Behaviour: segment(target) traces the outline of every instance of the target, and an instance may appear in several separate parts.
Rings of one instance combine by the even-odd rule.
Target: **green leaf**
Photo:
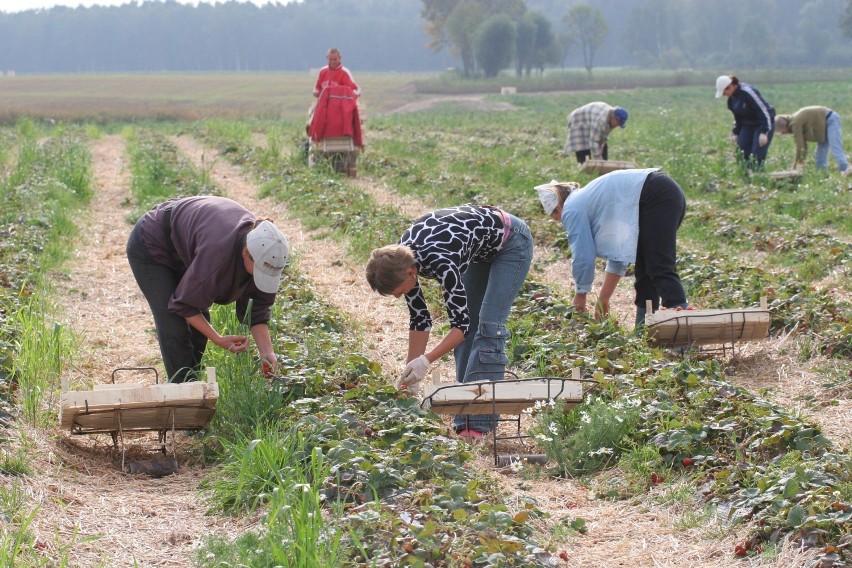
[[[783,492],[783,496],[787,499],[792,500],[798,495],[800,488],[800,483],[794,478],[790,478],[786,483]]]
[[[572,520],[570,524],[571,528],[582,534],[586,534],[588,529],[587,530],[586,521],[582,518],[577,518]]]
[[[794,505],[790,510],[787,516],[787,526],[794,528],[800,527],[803,522],[806,516],[806,511],[799,505]]]

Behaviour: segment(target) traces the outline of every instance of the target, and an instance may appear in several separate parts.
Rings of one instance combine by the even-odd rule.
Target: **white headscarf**
[[[558,196],[554,188],[554,186],[559,183],[553,179],[550,183],[537,186],[535,188],[545,212],[548,216],[552,214],[558,203]]]
[[[553,179],[550,183],[544,184],[535,187],[545,212],[548,216],[552,214],[559,202],[559,195],[556,190],[559,186],[568,190],[568,196],[581,185],[576,182],[560,182]]]

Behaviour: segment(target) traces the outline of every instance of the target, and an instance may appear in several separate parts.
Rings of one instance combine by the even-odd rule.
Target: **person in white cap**
[[[165,368],[171,382],[195,380],[208,341],[233,353],[246,351],[250,344],[244,335],[220,335],[210,323],[209,308],[214,304],[235,303],[238,320],[250,322],[250,329],[264,367],[274,373],[278,365],[268,327],[271,311],[289,255],[288,240],[270,220],[258,218],[241,205],[229,199],[215,196],[194,196],[160,203],[139,218],[129,238],[126,250],[130,266],[152,312]],[[250,319],[246,319],[249,305],[251,309]]]
[[[676,241],[678,229],[685,215],[686,203],[683,191],[675,181],[655,168],[618,170],[601,176],[582,188],[575,182],[553,182],[535,187],[545,212],[551,219],[561,222],[566,231],[572,254],[572,270],[575,287],[573,305],[577,311],[587,311],[587,294],[592,290],[596,258],[606,259],[606,272],[595,307],[596,317],[605,317],[609,312],[610,298],[630,263],[634,263],[635,283],[636,327],[642,326],[646,315],[646,301],[651,299],[654,311],[659,307],[688,309],[685,292],[676,270]]]
[[[766,158],[774,133],[775,108],[766,102],[757,89],[749,84],[740,82],[736,76],[722,75],[716,79],[716,99],[724,96],[728,97],[727,105],[734,117],[734,123],[731,133],[731,140],[737,145],[741,157],[748,169],[761,169]]]

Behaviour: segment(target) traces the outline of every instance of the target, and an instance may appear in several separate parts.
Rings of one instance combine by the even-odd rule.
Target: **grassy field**
[[[271,511],[258,531],[207,542],[198,565],[323,565],[321,558],[306,564],[290,557],[292,546],[341,560],[340,565],[534,566],[539,544],[554,558],[566,546],[579,565],[591,566],[604,531],[601,527],[619,520],[609,516],[586,536],[585,518],[598,514],[601,501],[623,504],[622,515],[640,522],[663,499],[685,541],[726,547],[715,552],[727,566],[741,553],[757,566],[795,565],[785,562],[784,544],[815,547],[814,553],[847,555],[844,537],[852,529],[852,469],[848,435],[823,437],[822,429],[847,434],[852,351],[852,199],[848,180],[831,171],[806,170],[798,184],[778,183],[764,173],[749,175],[737,163],[728,140],[731,118],[723,100],[713,99],[712,80],[673,88],[640,87],[468,97],[452,80],[439,97],[421,76],[360,76],[369,117],[360,180],[374,189],[373,194],[322,167],[309,167],[298,157],[313,78],[306,75],[23,77],[0,79],[0,112],[8,123],[19,117],[54,118],[59,124],[21,119],[0,129],[4,223],[51,227],[51,220],[39,216],[55,197],[43,188],[57,187],[85,198],[90,190],[86,138],[97,139],[103,129],[126,129],[134,188],[148,188],[129,198],[138,212],[170,191],[215,192],[208,185],[210,172],[192,167],[167,139],[174,132],[190,135],[219,151],[261,185],[266,199],[284,204],[316,237],[342,243],[347,252],[337,262],[361,265],[372,248],[395,240],[411,218],[389,203],[391,196],[439,206],[471,202],[498,204],[528,221],[541,250],[538,265],[565,262],[568,252],[562,230],[547,220],[532,188],[551,179],[592,179],[562,154],[566,113],[589,100],[605,100],[631,111],[627,127],[610,135],[610,158],[663,168],[682,185],[689,201],[680,235],[678,266],[691,302],[701,307],[755,306],[760,295],[768,295],[772,311],[772,339],[740,363],[689,352],[684,358],[648,346],[647,341],[613,319],[598,323],[572,311],[565,281],[551,287],[534,274],[521,292],[511,318],[513,368],[523,376],[569,376],[573,367],[601,383],[598,396],[574,412],[544,411],[529,419],[542,451],[547,451],[551,466],[520,464],[514,480],[547,488],[577,483],[597,495],[562,519],[545,519],[534,503],[507,505],[497,487],[470,467],[468,450],[444,435],[443,424],[389,387],[393,374],[362,355],[374,338],[314,294],[296,266],[280,294],[274,325],[285,374],[278,390],[269,389],[251,360],[240,364],[211,350],[211,363],[222,370],[222,403],[208,437],[204,484],[212,493],[211,509],[221,514],[249,513],[261,508]],[[781,114],[818,103],[852,117],[852,93],[847,82],[754,82]],[[37,361],[52,329],[43,322],[6,321],[9,360],[27,361],[13,350],[29,348]],[[10,230],[4,266],[39,269],[30,231]],[[781,137],[772,142],[767,170],[787,169],[793,158],[793,140]],[[10,314],[34,277],[5,269],[11,282],[2,309]],[[0,546],[0,559],[32,549],[28,534]],[[26,416],[49,417],[43,397],[26,401]],[[785,392],[801,378],[812,380],[812,392],[790,396]],[[21,451],[14,467],[20,477],[35,476]],[[30,390],[39,395],[57,389],[52,374]],[[409,103],[438,99],[414,112],[390,112]],[[0,512],[14,519],[22,534],[28,529],[0,498]],[[19,368],[20,380],[40,375],[33,365]],[[630,557],[597,550],[615,563]],[[53,150],[43,139],[70,140]],[[446,325],[442,309],[435,309],[436,326]],[[640,550],[647,534],[630,542]]]
[[[230,119],[301,120],[312,102],[311,94],[316,76],[306,73],[186,74],[53,75],[0,77],[0,123],[10,123],[22,116],[44,119],[104,122],[119,120],[171,120]],[[716,72],[687,70],[667,71],[647,71],[604,68],[596,70],[591,79],[583,69],[551,70],[546,75],[519,80],[512,74],[504,74],[494,79],[473,82],[460,80],[455,74],[354,73],[363,92],[362,103],[370,114],[382,115],[407,104],[438,96],[473,94],[498,94],[502,86],[516,86],[519,92],[591,91],[681,87],[707,85],[707,92],[711,92]],[[850,85],[852,70],[818,70],[786,71],[765,70],[752,72],[741,78],[761,86],[794,82],[810,86],[817,81],[830,81]]]
[[[193,120],[217,118],[224,119],[278,119],[293,120],[305,116],[313,100],[312,93],[315,77],[306,72],[299,74],[98,75],[63,75],[0,77],[0,123],[9,123],[22,116],[47,119],[104,122],[119,120]],[[366,100],[370,110],[381,112],[414,100],[410,85],[416,76],[400,74],[365,75],[356,77],[364,91],[370,93]]]

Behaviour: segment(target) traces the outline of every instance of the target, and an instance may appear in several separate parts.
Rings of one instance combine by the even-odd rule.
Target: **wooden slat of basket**
[[[596,173],[600,175],[618,170],[637,168],[635,162],[626,161],[604,160],[588,159],[582,165],[582,171],[590,173]]]
[[[342,136],[340,137],[329,137],[325,138],[320,141],[320,148],[323,153],[348,152],[354,152],[356,149],[352,138],[348,136]]]
[[[84,391],[64,391],[60,397],[60,427],[70,428],[81,424],[82,416],[113,414],[122,413],[122,424],[125,416],[135,415],[134,420],[143,421],[148,417],[152,418],[151,429],[158,429],[160,422],[157,417],[161,409],[180,409],[184,408],[197,409],[186,412],[181,411],[181,416],[187,415],[188,425],[176,427],[187,429],[197,427],[189,425],[199,421],[191,415],[201,416],[209,412],[208,421],[213,412],[219,393],[215,375],[208,370],[208,382],[171,383],[148,386],[128,385],[117,385],[113,388]],[[98,418],[99,422],[108,419]],[[141,424],[135,428],[142,428]]]
[[[454,385],[434,385],[426,394],[421,405],[425,409],[429,409],[438,414],[489,414],[493,412],[509,414],[517,414],[541,401],[556,397],[568,404],[575,404],[583,400],[583,384],[578,382],[545,379],[543,380],[525,380],[493,383],[488,381],[476,382]]]
[[[747,309],[711,310],[663,310],[656,312],[647,318],[646,323],[648,334],[656,343],[671,345],[710,344],[759,340],[767,338],[770,322],[769,311],[761,308],[745,308]]]
[[[209,423],[215,411],[214,407],[179,407],[171,405],[160,407],[148,407],[113,409],[105,411],[79,414],[74,417],[73,428],[83,433],[87,431],[98,431],[167,430],[173,428],[180,430],[198,429],[206,427]]]
[[[92,390],[96,391],[107,390],[114,390],[134,388],[142,388],[146,385],[139,383],[120,383],[116,384],[110,383],[105,384],[97,384],[93,385]]]
[[[799,178],[803,175],[801,170],[783,170],[779,171],[771,172],[768,174],[770,178],[775,180],[794,179]]]

